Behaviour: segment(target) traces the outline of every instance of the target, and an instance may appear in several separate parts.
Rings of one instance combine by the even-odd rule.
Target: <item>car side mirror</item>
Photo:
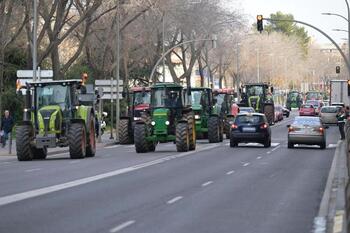
[[[285,127],[290,128],[291,125],[288,125]]]

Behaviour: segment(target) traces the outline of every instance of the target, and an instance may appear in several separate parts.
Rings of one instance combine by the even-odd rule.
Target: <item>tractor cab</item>
[[[134,122],[136,120],[140,120],[142,112],[144,112],[148,110],[150,106],[151,96],[151,89],[147,87],[132,87],[129,93],[129,111],[130,111],[129,115],[130,115],[134,118]]]
[[[230,115],[231,113],[232,104],[235,102],[236,94],[233,89],[225,88],[227,89],[218,89],[214,90],[214,100],[216,108],[217,108],[221,115]]]

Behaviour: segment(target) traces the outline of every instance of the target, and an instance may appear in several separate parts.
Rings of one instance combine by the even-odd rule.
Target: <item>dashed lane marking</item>
[[[130,220],[132,221],[128,221],[115,227],[116,228],[112,228],[110,231],[110,233],[115,233],[120,231],[132,225],[137,221],[134,220]]]
[[[120,147],[122,145],[115,145],[111,146],[105,147],[107,149],[111,149]]]
[[[263,157],[259,156],[255,159],[259,160],[262,159],[262,158]]]
[[[207,182],[202,184],[202,185],[200,186],[205,187],[213,183],[213,181],[209,181]]]
[[[30,169],[24,171],[26,172],[33,172],[43,170],[40,168],[34,168],[36,169]]]
[[[250,165],[250,163],[245,163],[241,166],[246,167]]]
[[[167,200],[167,204],[173,204],[178,201],[184,198],[182,196],[178,196],[174,198],[168,201]]]
[[[228,172],[225,174],[229,175],[233,174],[235,171],[234,172],[233,170]]]

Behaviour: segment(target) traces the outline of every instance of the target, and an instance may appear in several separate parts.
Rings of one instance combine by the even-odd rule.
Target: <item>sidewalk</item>
[[[11,157],[16,156],[16,141],[14,138],[12,141],[11,154],[9,148],[10,145],[8,140],[7,143],[5,147],[3,149],[0,145],[0,157],[4,158],[5,157]],[[106,146],[115,144],[116,142],[116,140],[110,139],[110,132],[106,132],[101,136],[102,141],[101,143],[97,143],[96,146],[97,148],[101,148]],[[64,148],[58,147],[56,148],[49,148],[48,151],[48,155],[58,154],[60,153],[64,153],[68,152],[68,147],[62,147]],[[98,141],[96,138],[96,142]]]

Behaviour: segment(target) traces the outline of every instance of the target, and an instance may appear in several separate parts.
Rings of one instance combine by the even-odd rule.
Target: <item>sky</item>
[[[336,13],[347,17],[347,9],[345,0],[236,0],[235,5],[242,9],[242,13],[247,15],[248,20],[252,23],[256,21],[256,15],[261,14],[265,17],[269,17],[271,13],[274,13],[281,10],[284,13],[289,13],[293,14],[295,19],[306,22],[320,28],[333,38],[336,42],[341,43],[346,42],[341,38],[347,38],[348,37],[346,32],[335,32],[331,30],[338,28],[339,29],[347,30],[347,24],[345,20],[336,16],[325,16],[320,14],[324,12]],[[312,29],[307,28],[309,35],[315,39],[317,43],[324,44],[330,43],[328,39],[327,39],[318,32]]]

